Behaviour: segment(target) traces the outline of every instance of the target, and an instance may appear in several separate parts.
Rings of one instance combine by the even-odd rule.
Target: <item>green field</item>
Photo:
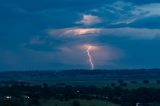
[[[142,87],[147,87],[160,88],[160,70],[156,71],[150,70],[136,70],[128,71],[130,70],[110,71],[95,71],[97,70],[93,71],[82,70],[76,71],[71,70],[69,71],[64,71],[60,72],[48,71],[49,72],[44,71],[22,72],[13,73],[13,72],[4,73],[0,73],[0,81],[7,80],[5,81],[11,80],[11,83],[11,84],[15,82],[12,82],[13,81],[21,81],[28,82],[34,85],[42,85],[43,83],[47,83],[47,85],[51,86],[63,84],[63,86],[67,85],[76,86],[81,85],[88,86],[93,85],[99,87],[103,87],[108,86],[113,87],[118,86],[120,85],[119,80],[123,80],[124,84],[125,82],[127,86],[122,86],[131,89]],[[149,83],[145,83],[142,81],[147,80],[149,81]],[[132,83],[134,81],[137,83]],[[159,83],[156,82],[159,81]]]
[[[79,100],[75,99],[77,100],[62,101],[54,100],[42,101],[42,105],[40,106],[73,106],[72,103],[73,105],[73,101],[78,101],[80,104],[80,106],[121,106],[116,104],[115,104],[104,101],[96,100]]]
[[[77,79],[79,78],[72,80],[74,79],[69,79],[69,78],[67,79],[63,79],[65,80],[61,79],[57,80],[53,79],[47,80],[45,79],[33,80],[31,81],[35,83],[36,84],[48,83],[46,84],[50,85],[55,85],[60,83],[64,83],[66,85],[76,86],[81,85],[89,86],[92,85],[99,87],[112,86],[113,83],[115,85],[113,86],[118,86],[120,85],[118,81],[118,79],[114,80],[109,80],[103,79],[103,78],[99,80],[99,79],[97,80],[96,78],[91,80],[92,79],[88,79],[86,78],[82,80],[83,79]],[[126,88],[133,89],[135,89],[141,87],[147,87],[160,88],[160,84],[157,83],[156,80],[149,80],[149,83],[144,83],[143,80],[133,80],[135,79],[131,80],[126,79],[122,81],[128,85],[124,87]],[[131,81],[136,81],[136,83],[131,83]]]

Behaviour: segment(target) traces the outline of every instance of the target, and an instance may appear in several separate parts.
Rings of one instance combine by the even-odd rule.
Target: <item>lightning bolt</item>
[[[90,54],[91,47],[88,47],[86,51],[88,56],[88,57],[91,67],[92,70],[95,68],[94,63],[93,64],[91,53]]]

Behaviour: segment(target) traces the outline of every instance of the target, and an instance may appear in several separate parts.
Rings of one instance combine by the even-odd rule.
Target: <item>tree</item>
[[[72,104],[72,106],[80,106],[80,105],[79,101],[75,100],[74,100]]]
[[[129,84],[125,83],[121,83],[120,85],[124,87],[125,87]]]
[[[118,82],[118,83],[122,84],[120,83],[124,83],[125,82],[121,79],[119,79]]]
[[[149,80],[144,80],[143,82],[144,84],[148,84],[149,82]]]
[[[137,84],[137,81],[132,81],[129,83],[136,84]]]
[[[157,84],[160,84],[160,80],[157,80]]]
[[[114,83],[112,83],[111,86],[114,87],[117,85]]]
[[[34,98],[33,98],[30,103],[32,105],[36,106],[40,106],[40,103],[38,99]]]

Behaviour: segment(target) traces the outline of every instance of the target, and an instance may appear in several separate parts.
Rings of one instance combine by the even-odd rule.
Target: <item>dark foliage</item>
[[[39,106],[40,104],[39,100],[44,99],[58,99],[62,101],[64,100],[66,101],[70,99],[88,99],[86,100],[95,99],[109,101],[115,103],[121,104],[123,106],[131,106],[138,102],[143,103],[160,102],[160,89],[156,88],[142,88],[134,89],[130,90],[120,86],[118,87],[107,87],[99,88],[95,86],[66,86],[68,85],[61,87],[63,86],[48,86],[46,83],[41,86],[42,85],[27,86],[17,85],[5,86],[1,86],[0,89],[0,95],[1,99],[0,100],[1,106],[10,106],[14,105],[18,106],[22,106],[27,102],[28,105],[26,106]],[[80,102],[79,104],[78,101],[74,101],[73,104],[73,106],[80,106]],[[7,99],[6,96],[8,95],[12,97],[11,99]],[[126,83],[123,82],[122,84],[125,84],[122,86],[126,86]]]

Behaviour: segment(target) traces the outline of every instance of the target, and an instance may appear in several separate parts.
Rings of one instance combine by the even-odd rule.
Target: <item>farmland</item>
[[[119,105],[108,102],[99,100],[82,100],[76,99],[76,100],[62,101],[57,100],[53,100],[45,101],[46,102],[43,101],[41,106],[72,106],[74,102],[75,101],[79,103],[80,105],[81,106],[121,106]]]
[[[14,72],[1,72],[0,77],[1,82],[4,82],[11,83],[15,81],[22,81],[27,82],[31,84],[39,84],[46,83],[49,85],[70,85],[75,86],[80,85],[84,85],[88,86],[93,85],[100,87],[109,86],[119,86],[120,84],[124,86],[125,87],[132,88],[145,87],[149,87],[160,88],[160,70],[158,69],[147,69],[149,70],[144,69],[141,69],[137,70],[76,70],[56,71],[34,71]]]

